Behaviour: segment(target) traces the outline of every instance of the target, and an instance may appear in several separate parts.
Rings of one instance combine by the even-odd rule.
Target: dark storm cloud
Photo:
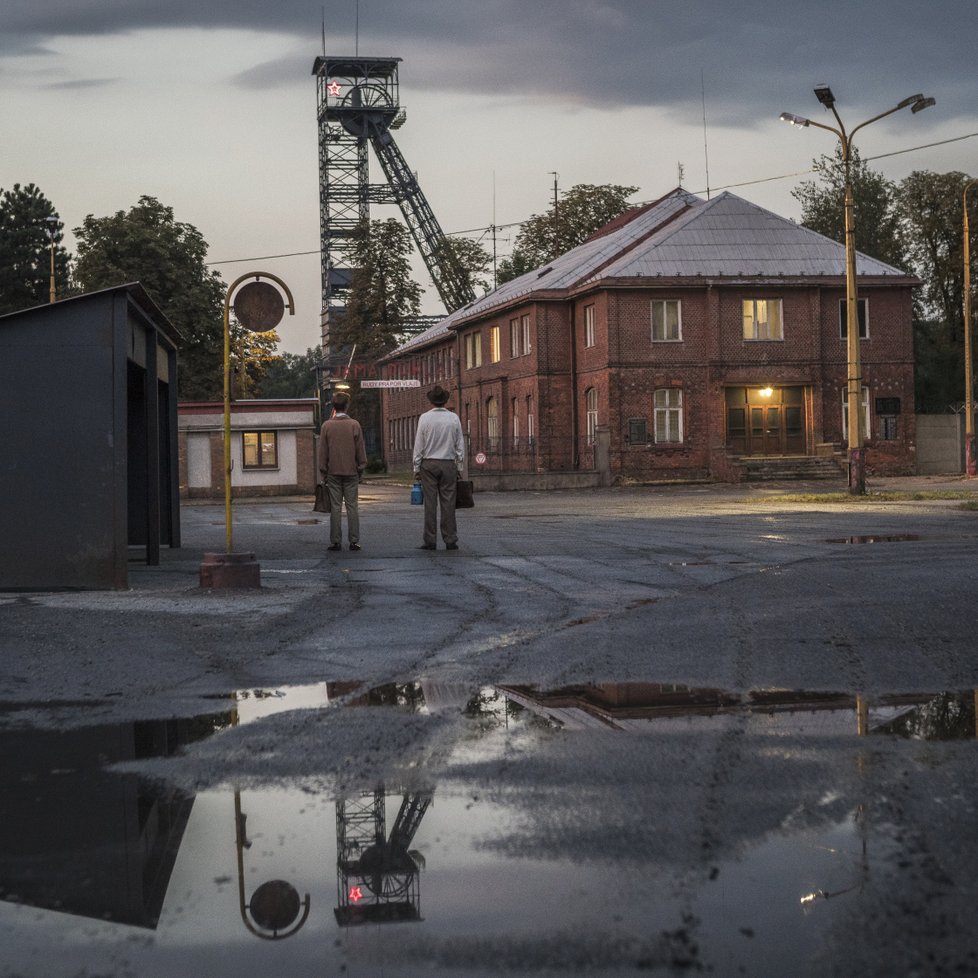
[[[814,82],[828,81],[846,107],[878,109],[920,89],[938,98],[943,118],[973,112],[975,95],[969,24],[974,0],[937,0],[925,6],[914,0],[823,0],[818,4],[796,0],[692,0],[684,4],[661,0],[483,0],[479,4],[445,0],[359,0],[359,53],[403,57],[402,82],[413,91],[447,89],[486,94],[539,96],[594,106],[665,106],[677,114],[700,114],[702,80],[712,121],[742,124],[768,117],[776,108],[811,114],[820,110],[810,93]],[[0,15],[0,52],[47,43],[56,34],[89,35],[165,27],[242,28],[291,35],[309,44],[308,69],[320,49],[323,6],[319,0],[92,0],[6,0]],[[325,10],[327,53],[349,54],[356,18],[356,0],[327,0]],[[288,58],[245,69],[235,80],[249,87],[271,87],[295,80],[296,62]]]

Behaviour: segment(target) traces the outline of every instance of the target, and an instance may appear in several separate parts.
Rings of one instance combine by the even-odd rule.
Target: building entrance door
[[[805,419],[805,389],[800,386],[777,388],[752,388],[744,387],[726,388],[725,395],[726,403],[727,449],[738,454],[761,456],[806,454]]]

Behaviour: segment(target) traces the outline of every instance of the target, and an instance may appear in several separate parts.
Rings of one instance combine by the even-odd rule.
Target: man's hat
[[[439,385],[437,385],[427,392],[427,397],[432,404],[439,407],[445,405],[448,401],[450,397],[450,393]]]

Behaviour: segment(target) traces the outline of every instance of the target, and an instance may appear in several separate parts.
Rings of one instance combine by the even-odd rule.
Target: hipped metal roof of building
[[[707,201],[678,187],[658,201],[630,210],[595,233],[587,241],[554,259],[550,264],[505,283],[453,313],[399,347],[391,357],[431,344],[459,325],[542,293],[541,298],[555,298],[552,294],[596,286],[603,281],[623,285],[622,280],[686,279],[777,281],[845,277],[845,246],[728,192]],[[918,280],[899,269],[857,252],[857,276],[898,279],[913,285]]]

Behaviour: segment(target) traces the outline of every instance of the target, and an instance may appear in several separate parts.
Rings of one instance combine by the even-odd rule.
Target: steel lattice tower
[[[353,259],[357,237],[370,215],[370,204],[397,203],[448,313],[476,298],[467,276],[444,249],[445,236],[414,175],[397,146],[392,132],[405,122],[405,114],[399,103],[398,58],[336,57],[321,56],[315,59],[312,73],[317,77],[317,107],[319,152],[322,307],[322,348],[327,372],[331,363],[330,320],[343,310],[353,277]],[[367,144],[371,145],[386,177],[386,183],[370,183]]]

